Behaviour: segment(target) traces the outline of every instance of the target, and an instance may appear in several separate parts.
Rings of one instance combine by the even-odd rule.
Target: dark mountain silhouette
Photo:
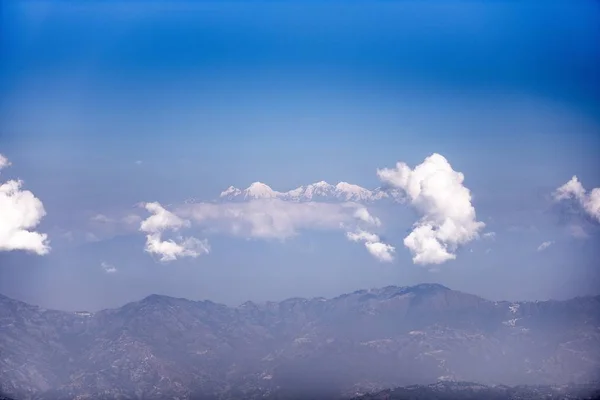
[[[0,392],[18,399],[56,399],[261,398],[291,394],[299,398],[354,396],[399,386],[424,385],[441,382],[471,381],[489,385],[521,385],[585,383],[597,381],[600,376],[600,296],[577,298],[565,301],[518,302],[493,302],[435,284],[424,284],[411,287],[390,287],[359,291],[334,298],[294,299],[260,304],[249,302],[235,308],[206,301],[197,301],[154,295],[119,308],[92,313],[47,310],[5,297],[0,295]]]

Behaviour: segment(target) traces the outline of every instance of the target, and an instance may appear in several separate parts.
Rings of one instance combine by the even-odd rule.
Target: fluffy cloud
[[[381,241],[378,235],[359,229],[355,232],[347,232],[346,235],[348,239],[354,242],[358,242],[363,241],[367,249],[371,255],[380,261],[385,262],[389,262],[393,261],[395,251],[394,247]]]
[[[381,226],[381,222],[377,217],[373,217],[366,208],[362,207],[358,209],[354,212],[354,217],[361,221],[371,225],[377,226]]]
[[[538,246],[537,251],[539,252],[543,251],[549,247],[555,242],[551,241],[545,241]]]
[[[210,246],[206,240],[201,240],[191,237],[186,238],[178,237],[179,243],[178,243],[173,240],[162,240],[160,232],[147,235],[145,251],[152,254],[156,254],[160,256],[160,261],[166,262],[175,260],[182,257],[190,257],[195,258],[203,254],[208,254],[210,251]]]
[[[161,232],[165,230],[178,230],[181,228],[190,226],[190,222],[182,219],[164,208],[157,202],[153,202],[144,204],[145,209],[153,215],[142,221],[140,228],[141,231],[149,233],[154,233]]]
[[[385,262],[389,262],[393,261],[393,255],[396,249],[392,246],[381,242],[366,242],[365,245],[370,254],[371,254],[376,258],[381,261]]]
[[[585,213],[600,223],[600,188],[594,188],[588,194],[576,176],[573,176],[569,181],[557,189],[553,194],[553,196],[556,201],[573,200],[578,203]]]
[[[396,167],[391,169],[385,168],[377,171],[379,178],[385,183],[403,191],[409,201],[422,215],[421,219],[414,225],[414,229],[404,240],[404,244],[413,253],[413,262],[417,264],[439,264],[457,257],[454,252],[458,246],[469,242],[478,237],[479,231],[486,225],[476,220],[475,210],[471,203],[470,191],[463,185],[464,177],[462,173],[454,171],[448,161],[442,156],[438,154],[433,154],[413,169],[401,162],[397,163]]]
[[[162,239],[163,232],[168,230],[173,231],[177,231],[182,228],[190,226],[190,222],[179,217],[166,209],[156,202],[144,204],[145,209],[152,214],[151,216],[141,222],[140,226],[140,230],[146,233],[146,242],[145,251],[149,253],[158,255],[163,262],[173,261],[182,257],[190,257],[195,258],[199,256],[210,252],[210,248],[206,240],[201,240],[191,237],[185,238],[178,236],[176,241],[171,239],[167,240]]]
[[[10,180],[0,184],[0,251],[6,251],[21,250],[35,253],[41,255],[47,254],[50,249],[47,235],[30,230],[37,226],[46,213],[42,203],[39,199],[34,196],[32,192],[22,189],[23,182],[20,180]],[[0,154],[0,170],[11,165],[7,158]]]

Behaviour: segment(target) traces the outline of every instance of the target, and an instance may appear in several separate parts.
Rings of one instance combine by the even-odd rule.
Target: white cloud
[[[183,227],[189,227],[190,222],[182,219],[164,208],[157,202],[153,202],[144,204],[145,209],[152,214],[151,216],[141,222],[140,230],[144,232],[155,233],[167,230],[177,230]]]
[[[588,194],[576,176],[573,176],[569,181],[557,189],[553,194],[553,196],[556,201],[562,201],[572,199],[576,201],[581,206],[585,213],[600,223],[600,188],[594,188]]]
[[[347,232],[346,236],[350,241],[357,242],[361,241],[365,242],[365,246],[371,255],[380,261],[385,262],[389,262],[393,261],[393,257],[396,249],[393,246],[383,243],[380,239],[378,235],[357,228],[356,232]]]
[[[377,217],[373,217],[366,208],[362,207],[358,209],[354,212],[354,217],[368,224],[376,226],[380,226],[381,222]]]
[[[537,250],[538,252],[543,251],[549,247],[555,242],[551,241],[545,241],[538,246]]]
[[[395,252],[395,248],[391,245],[380,242],[372,242],[366,241],[365,245],[368,251],[376,258],[381,261],[385,262],[389,262],[393,261],[393,255]]]
[[[355,203],[347,203],[295,202],[272,198],[264,198],[245,202],[209,203],[200,203],[184,205],[177,209],[175,213],[213,231],[249,238],[278,239],[282,240],[296,235],[303,230],[339,230],[349,225],[356,225],[357,220],[368,223],[376,220],[367,212],[355,217],[355,212],[363,207]]]
[[[496,235],[496,233],[494,232],[487,232],[482,235],[484,239],[495,239]]]
[[[413,262],[417,264],[439,264],[457,257],[454,252],[457,247],[477,238],[479,231],[486,225],[476,220],[475,210],[471,203],[471,193],[463,184],[464,174],[455,171],[444,157],[438,154],[433,154],[412,170],[409,166],[401,162],[397,163],[395,168],[389,169],[385,168],[377,171],[379,178],[384,182],[403,191],[412,205],[422,214],[422,218],[416,223],[413,230],[404,240],[405,246],[409,248],[413,255]]]
[[[11,165],[10,161],[7,158],[1,154],[0,155],[0,170],[1,170]]]
[[[372,242],[376,242],[380,241],[378,235],[368,232],[359,229],[357,232],[347,232],[346,235],[349,240],[355,242],[361,241]]]
[[[22,189],[23,182],[20,180],[10,180],[0,184],[0,251],[6,251],[21,250],[35,253],[39,255],[43,255],[48,253],[50,249],[47,235],[30,230],[37,226],[46,213],[42,203],[32,192]],[[7,158],[0,154],[0,170],[11,165]]]
[[[140,230],[147,233],[145,251],[160,256],[160,260],[165,262],[172,261],[182,257],[190,257],[195,258],[203,254],[209,254],[210,248],[206,240],[200,240],[192,237],[184,238],[180,236],[177,238],[178,242],[171,240],[163,240],[162,235],[165,230],[177,231],[182,228],[190,226],[190,222],[179,217],[166,209],[156,202],[151,203],[146,203],[144,206],[152,215],[140,223]]]
[[[391,261],[394,250],[392,246],[381,243],[377,235],[361,230],[361,226],[367,226],[372,227],[381,225],[381,221],[370,214],[364,206],[354,202],[332,203],[311,201],[303,202],[284,200],[265,194],[269,191],[261,187],[260,192],[266,195],[260,198],[249,198],[244,202],[229,202],[185,204],[173,211],[178,217],[191,220],[194,224],[208,229],[214,232],[247,238],[284,240],[307,230],[356,230],[356,233],[348,232],[347,237],[353,241],[365,241],[368,251],[381,261]]]
[[[111,274],[117,272],[117,268],[110,264],[105,262],[101,262],[101,268],[107,273]]]
[[[162,240],[160,232],[147,235],[145,251],[152,254],[156,254],[160,256],[160,261],[166,262],[175,260],[182,257],[190,257],[195,258],[203,254],[208,254],[210,251],[210,246],[206,240],[200,240],[192,237],[184,238],[179,237],[179,244],[173,240]]]

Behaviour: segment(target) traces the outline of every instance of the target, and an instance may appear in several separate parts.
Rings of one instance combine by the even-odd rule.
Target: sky
[[[291,297],[333,296],[365,288],[433,282],[495,300],[531,300],[560,299],[599,293],[600,277],[600,5],[597,1],[380,1],[218,1],[14,1],[0,6],[0,293],[48,308],[92,311],[125,304],[155,293],[235,305],[248,301],[280,300]]]

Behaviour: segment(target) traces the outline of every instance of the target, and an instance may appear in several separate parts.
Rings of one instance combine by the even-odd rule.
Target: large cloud
[[[151,203],[146,203],[144,206],[152,215],[141,222],[140,230],[146,233],[146,242],[145,251],[151,254],[157,254],[162,262],[173,261],[179,258],[186,257],[190,257],[194,258],[210,252],[210,247],[206,240],[201,240],[191,237],[185,238],[179,235],[176,241],[172,239],[166,240],[161,239],[164,231],[178,231],[182,228],[190,226],[190,222],[179,217],[166,209],[156,202]]]
[[[377,220],[360,205],[356,203],[334,203],[306,202],[302,203],[281,200],[276,198],[256,199],[240,203],[200,203],[184,205],[176,210],[176,214],[216,231],[244,237],[267,239],[284,239],[297,235],[300,230],[338,230],[362,220],[366,223]]]
[[[425,159],[421,164],[412,169],[404,163],[400,162],[392,169],[385,168],[377,171],[379,178],[385,183],[402,190],[410,203],[421,213],[422,217],[414,226],[413,230],[404,240],[405,246],[409,248],[413,255],[413,262],[417,264],[439,264],[457,257],[454,252],[458,246],[466,243],[478,237],[479,231],[484,227],[484,223],[477,221],[475,210],[471,203],[470,191],[463,185],[464,177],[462,173],[454,171],[448,161],[442,155],[434,154]]]
[[[273,197],[266,197],[248,200],[244,202],[206,203],[187,204],[175,210],[176,214],[210,230],[222,233],[248,238],[285,240],[298,234],[302,231],[315,230],[330,230],[351,231],[356,230],[360,233],[347,233],[348,239],[355,241],[360,241],[352,236],[367,234],[361,227],[370,228],[381,226],[381,221],[369,213],[365,207],[357,203],[351,202],[333,203],[309,201],[305,202],[288,201]],[[361,238],[369,252],[380,261],[392,261],[394,248],[381,242],[376,234],[369,234],[371,239]]]
[[[594,188],[588,194],[576,176],[573,176],[569,181],[557,189],[553,194],[554,199],[557,201],[572,200],[576,201],[585,213],[600,223],[600,188]]]
[[[38,225],[46,213],[42,203],[32,192],[22,189],[23,182],[20,180],[10,180],[0,184],[0,251],[6,251],[21,250],[35,253],[41,255],[47,254],[50,249],[47,235],[32,230]],[[7,158],[0,154],[0,170],[1,170],[11,165]]]

